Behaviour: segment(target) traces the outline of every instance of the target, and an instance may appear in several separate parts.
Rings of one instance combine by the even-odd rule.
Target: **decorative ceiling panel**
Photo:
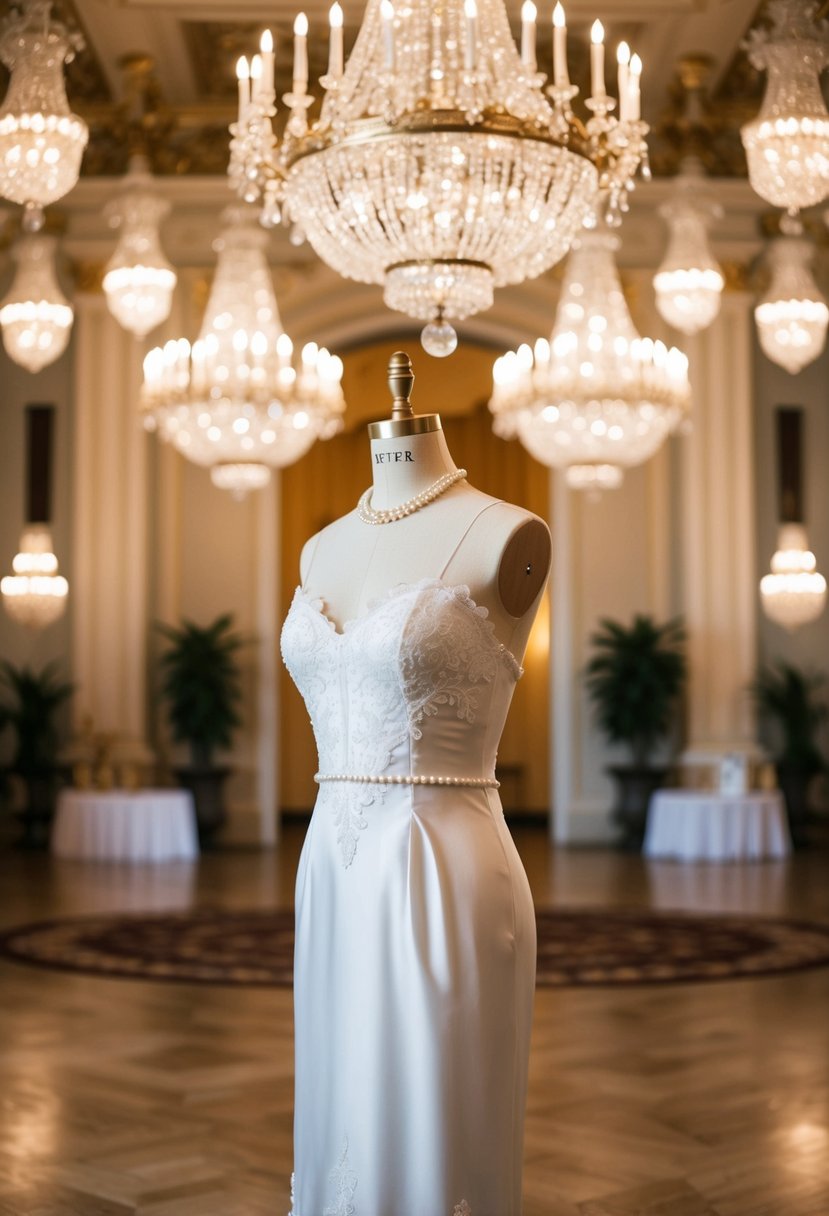
[[[95,54],[93,44],[72,0],[53,0],[53,14],[72,31],[79,31],[83,34],[85,46],[66,67],[67,93],[72,104],[106,104],[112,101],[112,95],[102,66]],[[0,97],[5,94],[9,77],[6,67],[0,63]],[[15,7],[6,0],[0,0],[0,21]]]
[[[83,32],[88,45],[67,68],[67,89],[71,104],[90,122],[92,136],[82,164],[85,176],[123,173],[137,133],[148,143],[154,171],[167,174],[224,174],[228,157],[228,126],[236,112],[235,63],[239,56],[255,52],[262,28],[271,27],[276,39],[277,98],[291,89],[292,19],[303,0],[245,3],[233,6],[237,17],[229,21],[227,0],[75,0],[55,0],[55,12],[66,24]],[[584,93],[589,83],[589,24],[599,11],[606,28],[611,80],[613,51],[623,38],[645,58],[644,99],[653,130],[650,140],[654,173],[672,175],[692,138],[710,173],[721,176],[745,176],[746,166],[739,134],[739,126],[759,110],[765,77],[753,68],[738,43],[752,25],[767,25],[766,4],[747,0],[575,0],[567,0],[571,77]],[[123,79],[122,58],[111,47],[130,45],[140,29],[157,44],[131,47],[158,62],[139,108],[126,85],[115,99],[108,83]],[[695,51],[707,54],[711,84],[699,92],[702,120],[692,132],[686,117],[687,87],[680,79]],[[312,0],[304,5],[311,21],[309,49],[312,82],[326,71],[328,0]],[[539,70],[551,73],[550,0],[539,1]],[[354,44],[364,6],[361,0],[344,0],[346,51]],[[507,0],[513,26],[517,36],[521,0]],[[729,13],[732,32],[725,44],[716,39]],[[8,74],[0,66],[0,93],[4,93]],[[661,82],[648,92],[648,71]],[[705,19],[709,46],[699,45]],[[9,0],[0,0],[0,16],[9,11]],[[824,75],[824,90],[829,99],[829,73]],[[671,82],[671,64],[677,63],[677,72]],[[285,120],[284,106],[279,102],[280,120]]]

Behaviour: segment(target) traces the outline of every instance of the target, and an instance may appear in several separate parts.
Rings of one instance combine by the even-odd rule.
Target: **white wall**
[[[758,579],[768,571],[770,558],[776,548],[778,504],[775,409],[783,404],[803,408],[803,461],[805,522],[811,547],[816,556],[818,569],[829,579],[829,349],[825,349],[820,357],[794,377],[770,361],[763,354],[754,338],[756,446],[755,455],[757,495],[755,519]],[[829,677],[829,612],[828,608],[816,622],[789,633],[759,613],[759,659],[764,662],[780,658],[797,665],[822,671]],[[823,736],[825,753],[829,757],[829,731],[828,727]]]
[[[0,576],[11,572],[12,559],[18,550],[20,537],[25,522],[25,407],[30,404],[51,404],[55,406],[53,441],[52,534],[61,572],[70,582],[68,614],[44,632],[30,632],[14,621],[0,608],[0,659],[30,665],[36,669],[53,660],[60,660],[65,674],[70,675],[68,658],[72,603],[71,495],[72,491],[70,454],[73,435],[72,387],[72,344],[55,364],[32,376],[8,358],[4,349],[0,348]],[[0,758],[7,759],[11,746],[11,731],[0,734]],[[68,708],[64,717],[68,723]]]

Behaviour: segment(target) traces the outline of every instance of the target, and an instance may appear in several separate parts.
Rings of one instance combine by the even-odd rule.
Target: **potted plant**
[[[59,678],[57,663],[48,664],[39,672],[4,661],[0,665],[0,680],[8,695],[0,710],[0,723],[11,726],[15,734],[15,745],[8,772],[22,781],[26,794],[22,817],[24,828],[22,843],[29,847],[39,847],[46,843],[53,813],[59,773],[56,716],[59,709],[72,693],[73,685]]]
[[[191,764],[174,770],[178,781],[193,792],[200,840],[203,845],[211,843],[226,817],[223,786],[230,772],[229,767],[215,764],[215,752],[231,746],[233,730],[241,722],[236,708],[241,697],[239,669],[235,655],[245,640],[233,630],[233,615],[225,613],[205,627],[185,619],[178,627],[160,624],[156,627],[171,645],[161,654],[162,692],[167,702],[172,733],[175,740],[189,745]]]
[[[624,845],[641,848],[650,796],[666,779],[668,767],[653,765],[655,748],[669,733],[686,677],[685,630],[679,617],[659,626],[650,616],[636,615],[630,627],[604,618],[590,640],[596,652],[586,667],[586,683],[599,725],[611,743],[626,745],[631,757],[631,764],[611,766],[608,770],[616,781],[617,791],[614,819],[622,830]]]
[[[803,844],[805,824],[808,816],[808,795],[812,781],[828,767],[817,744],[818,730],[829,714],[829,707],[821,695],[826,685],[826,677],[821,673],[807,672],[781,660],[760,669],[751,689],[760,714],[772,723],[779,742],[774,758],[778,781],[784,796],[793,842]]]

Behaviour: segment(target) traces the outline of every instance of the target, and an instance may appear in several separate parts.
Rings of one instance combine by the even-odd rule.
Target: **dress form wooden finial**
[[[440,417],[437,413],[414,414],[410,400],[415,378],[410,358],[406,352],[398,351],[391,355],[388,366],[388,384],[393,400],[390,418],[370,423],[367,428],[371,440],[399,438],[442,430]]]
[[[410,358],[405,352],[399,351],[392,354],[389,362],[388,375],[388,383],[393,399],[391,418],[395,421],[412,419],[414,415],[410,399],[415,379]]]

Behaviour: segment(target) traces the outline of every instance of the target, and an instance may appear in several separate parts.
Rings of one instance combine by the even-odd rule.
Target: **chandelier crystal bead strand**
[[[273,43],[264,36],[259,56],[239,62],[239,118],[232,128],[229,178],[242,198],[261,204],[263,223],[298,223],[321,259],[346,278],[383,285],[387,306],[435,326],[427,336],[433,354],[449,354],[453,348],[449,324],[491,307],[494,288],[537,276],[564,257],[584,221],[600,203],[611,217],[623,210],[636,171],[646,158],[646,126],[639,113],[641,61],[633,55],[620,68],[620,108],[607,92],[604,77],[604,30],[594,23],[591,50],[592,81],[586,122],[574,115],[573,102],[578,90],[568,79],[564,9],[557,3],[554,15],[554,77],[548,89],[536,63],[536,7],[529,2],[522,7],[521,54],[513,40],[503,0],[370,0],[348,64],[343,65],[341,8],[332,6],[329,69],[321,82],[326,92],[318,119],[308,123],[307,21],[302,13],[295,24],[293,90],[284,99],[290,113],[282,140],[274,135]]]
[[[780,226],[782,235],[772,241],[766,256],[772,274],[768,289],[755,307],[755,317],[761,349],[768,358],[794,376],[818,357],[824,348],[829,320],[829,306],[814,277],[811,267],[814,251],[812,244],[804,235],[801,222],[793,216],[783,216]]]
[[[495,432],[505,438],[518,437],[534,458],[551,467],[564,469],[568,486],[575,489],[598,490],[615,488],[622,482],[623,468],[647,461],[687,416],[690,400],[687,357],[680,351],[639,335],[630,316],[614,258],[620,239],[608,229],[584,230],[570,255],[550,339],[539,338],[532,349],[527,343],[497,359],[493,369],[493,393],[489,404]]]
[[[69,587],[66,579],[58,573],[58,562],[54,553],[50,531],[45,525],[29,525],[20,539],[20,549],[12,563],[13,574],[4,576],[0,582],[0,591],[5,609],[11,619],[33,630],[42,629],[58,620],[65,612]]]
[[[690,336],[708,327],[718,315],[725,280],[721,268],[711,252],[708,237],[708,228],[712,221],[722,217],[722,208],[706,191],[702,165],[689,157],[682,165],[670,198],[660,209],[660,215],[666,220],[669,230],[669,244],[665,256],[654,277],[656,303],[661,316],[673,327]]]
[[[118,195],[107,204],[104,213],[111,227],[119,229],[118,243],[105,269],[103,286],[110,311],[121,326],[139,337],[143,337],[163,322],[170,314],[177,276],[161,249],[159,226],[170,210],[170,204],[156,192],[146,159],[137,156],[132,159]]]
[[[24,231],[10,252],[18,268],[8,294],[0,303],[0,324],[4,348],[11,359],[33,374],[52,363],[63,353],[68,344],[74,317],[73,309],[59,285],[56,268],[57,239],[53,236],[27,229],[42,223],[42,215],[36,209],[24,212]]]
[[[829,21],[816,21],[819,5],[811,0],[771,0],[767,7],[772,27],[752,30],[745,44],[752,67],[767,72],[767,87],[759,116],[741,128],[741,137],[746,151],[750,181],[755,192],[772,204],[792,212],[817,204],[829,194],[829,116],[821,91],[820,76],[829,63]]]
[[[406,501],[392,508],[378,510],[371,506],[372,487],[368,488],[359,500],[357,509],[360,519],[367,524],[380,525],[397,521],[414,513],[432,502],[454,485],[467,477],[467,469],[458,469],[444,475],[425,490]]]
[[[815,555],[809,548],[806,532],[802,524],[788,523],[780,526],[778,540],[778,547],[771,560],[771,572],[763,576],[760,583],[761,604],[767,617],[787,630],[792,631],[819,618],[825,607],[827,595],[827,580],[817,571]]]
[[[0,194],[18,204],[46,206],[61,198],[77,183],[82,155],[88,140],[88,128],[84,121],[70,111],[64,83],[64,67],[85,44],[80,34],[51,19],[49,0],[23,0],[21,8],[13,10],[4,20],[0,34],[0,57],[11,75],[6,96],[0,109]]]
[[[192,346],[187,339],[172,340],[150,351],[145,359],[141,403],[145,428],[156,431],[192,462],[210,468],[212,483],[238,497],[268,484],[272,471],[298,460],[318,438],[328,438],[341,429],[345,405],[341,385],[343,361],[311,341],[294,358],[294,344],[282,328],[265,250],[268,238],[251,209],[235,205],[223,213],[223,229],[216,246],[220,255],[200,334]]]

